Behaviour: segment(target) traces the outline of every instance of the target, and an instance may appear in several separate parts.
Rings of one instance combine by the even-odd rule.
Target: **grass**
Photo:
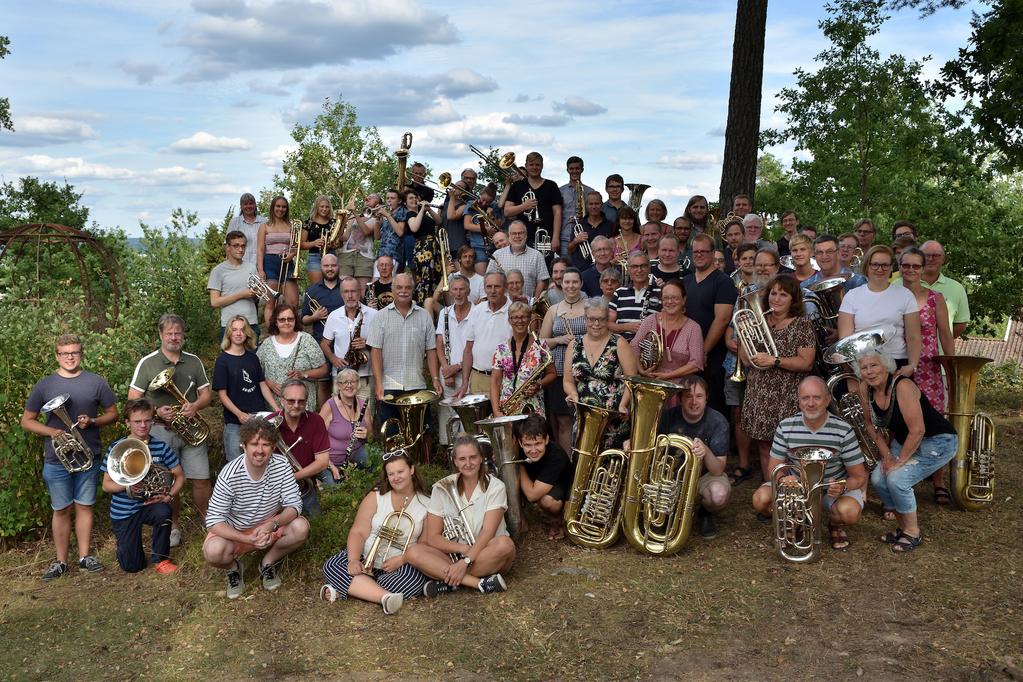
[[[321,603],[317,598],[320,559],[341,547],[351,515],[348,503],[362,492],[343,490],[324,498],[325,517],[316,523],[310,545],[285,565],[282,589],[270,594],[259,588],[250,563],[245,595],[232,603],[223,598],[223,575],[201,564],[201,535],[192,529],[174,555],[182,568],[172,576],[122,574],[116,567],[108,521],[98,522],[99,556],[109,567],[102,574],[70,576],[48,585],[38,579],[53,550],[47,542],[26,542],[0,554],[0,632],[0,676],[12,679],[240,679],[244,678],[589,679],[664,678],[754,680],[792,678],[937,679],[1007,679],[1023,665],[1023,600],[1019,587],[1023,558],[1020,548],[1023,420],[1012,414],[997,417],[999,449],[997,503],[987,511],[966,513],[935,507],[928,483],[917,488],[925,543],[914,553],[898,557],[874,539],[887,528],[872,501],[861,523],[849,531],[854,546],[847,552],[826,551],[821,561],[804,567],[785,564],[774,556],[767,526],[755,521],[748,503],[755,484],[744,482],[718,520],[722,535],[710,542],[695,536],[678,556],[660,559],[640,555],[623,543],[602,553],[546,541],[538,523],[520,546],[507,593],[487,596],[463,591],[435,600],[412,600],[397,617],[385,617],[379,608],[362,602]]]

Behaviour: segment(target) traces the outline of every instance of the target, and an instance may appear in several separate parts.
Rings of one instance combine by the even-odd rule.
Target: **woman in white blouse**
[[[911,377],[917,369],[921,353],[921,332],[919,308],[914,295],[903,287],[890,285],[889,278],[894,260],[894,254],[891,248],[885,245],[875,245],[868,250],[863,259],[862,271],[867,278],[867,285],[855,288],[845,294],[838,316],[838,334],[841,339],[853,333],[880,327],[892,333],[885,345],[885,354],[895,360],[898,369],[897,374]]]

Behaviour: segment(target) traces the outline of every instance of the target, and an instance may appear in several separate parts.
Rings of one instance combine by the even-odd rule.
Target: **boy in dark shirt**
[[[549,516],[548,539],[557,540],[564,538],[562,515],[564,503],[568,498],[573,481],[574,469],[572,462],[559,446],[550,441],[547,422],[539,414],[533,414],[516,425],[515,436],[525,462],[519,469],[520,489],[528,501],[535,503]]]

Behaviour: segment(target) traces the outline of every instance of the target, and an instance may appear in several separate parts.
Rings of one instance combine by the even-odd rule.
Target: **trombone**
[[[486,164],[499,173],[500,175],[508,180],[513,180],[519,171],[515,164],[516,157],[514,152],[507,152],[500,157],[496,164],[489,155],[485,153],[471,143],[468,148]]]

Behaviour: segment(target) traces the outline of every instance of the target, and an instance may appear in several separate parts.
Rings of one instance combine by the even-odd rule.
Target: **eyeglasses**
[[[56,356],[64,358],[71,358],[83,355],[82,354],[82,351],[74,351],[70,352],[56,352]]]
[[[868,265],[870,269],[883,271],[886,270],[891,269],[892,265],[890,262],[882,263],[873,262]]]
[[[389,452],[383,453],[382,457],[382,461],[386,462],[391,459],[401,457],[408,458],[408,455],[406,451],[402,449],[397,449]]]
[[[286,398],[282,401],[287,404],[298,404],[307,402],[306,398],[298,399],[286,399]]]
[[[278,323],[290,322],[293,323],[297,320],[293,317],[288,317],[286,318],[278,318]]]
[[[692,252],[693,255],[704,255],[708,254],[712,252],[711,250],[695,249],[693,249]]]
[[[586,316],[586,322],[590,324],[606,323],[608,318],[606,317],[594,317]]]
[[[347,381],[343,381],[339,382],[339,385],[344,386],[354,386],[358,385],[359,381],[345,380]]]
[[[822,250],[820,249],[815,251],[815,256],[832,256],[837,253],[837,249],[833,248],[832,249]]]
[[[908,264],[902,263],[904,264],[900,264],[900,270],[919,270],[923,268],[923,264]]]

